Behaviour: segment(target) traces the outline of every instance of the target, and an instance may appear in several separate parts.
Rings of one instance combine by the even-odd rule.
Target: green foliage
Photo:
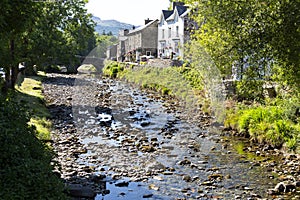
[[[53,167],[51,164],[54,155],[52,151],[36,137],[36,131],[34,127],[28,125],[29,116],[22,104],[12,100],[15,99],[14,93],[5,99],[0,97],[0,127],[1,131],[0,138],[0,199],[67,199],[63,192],[64,186],[61,180],[52,173]]]
[[[118,39],[115,36],[111,35],[99,35],[97,32],[96,35],[96,47],[95,51],[96,56],[102,58],[106,58],[106,52],[109,47],[117,43]]]
[[[230,75],[233,64],[238,63],[239,69],[246,63],[252,66],[261,67],[263,72],[269,67],[271,72],[280,71],[280,76],[275,77],[277,81],[285,82],[291,87],[299,91],[300,85],[300,58],[299,54],[300,44],[300,32],[299,25],[300,15],[297,14],[300,9],[300,1],[283,0],[279,1],[247,0],[237,1],[225,0],[221,1],[215,0],[200,1],[196,0],[184,0],[185,3],[190,6],[192,10],[190,16],[198,25],[199,29],[195,30],[190,44],[193,46],[202,46],[204,50],[211,58],[224,76]],[[189,51],[190,54],[198,54],[197,50]],[[258,78],[257,76],[252,78]]]
[[[171,90],[165,87],[162,87],[161,92],[162,95],[171,95]]]
[[[262,101],[264,98],[264,93],[263,86],[264,82],[260,80],[244,80],[246,79],[239,81],[236,82],[236,94],[239,100],[240,101],[244,100],[253,101]]]
[[[178,69],[178,70],[189,83],[192,87],[198,90],[203,90],[203,79],[201,74],[199,70],[195,69],[195,68],[184,65],[181,67],[176,68]]]
[[[186,103],[192,110],[196,106],[198,106],[203,99],[203,94],[201,88],[203,88],[201,81],[201,78],[199,81],[200,74],[195,70],[189,68],[183,67],[163,67],[139,66],[135,66],[127,64],[115,62],[116,61],[107,61],[103,70],[103,74],[111,77],[116,77],[123,78],[129,81],[140,85],[141,87],[155,90],[159,92],[163,95],[172,95],[186,102]],[[202,106],[207,103],[202,102]]]
[[[2,1],[0,10],[5,9],[1,12],[0,23],[1,32],[0,35],[0,65],[8,71],[12,70],[12,75],[7,74],[7,86],[13,88],[18,74],[18,64],[24,61],[29,68],[34,65],[41,66],[61,65],[70,66],[77,66],[80,62],[80,57],[85,55],[95,47],[94,23],[84,7],[86,2],[85,0],[62,1],[56,1],[51,3],[47,1],[25,1],[13,0],[11,1]]]
[[[103,74],[112,78],[116,78],[118,75],[118,73],[120,77],[120,73],[124,71],[125,67],[125,64],[123,63],[118,62],[114,61],[105,61],[105,67],[103,69]]]
[[[299,146],[300,135],[299,134],[300,128],[299,124],[300,116],[297,110],[300,108],[300,104],[298,96],[294,96],[286,99],[281,99],[267,100],[265,105],[255,104],[257,105],[247,106],[243,105],[237,108],[232,109],[228,111],[225,126],[233,128],[237,130],[241,134],[245,135],[249,135],[251,139],[261,143],[268,143],[276,147],[281,147],[285,144],[289,149],[294,150]]]

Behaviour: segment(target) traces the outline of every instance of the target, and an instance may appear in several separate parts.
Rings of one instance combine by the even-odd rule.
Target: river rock
[[[191,161],[187,159],[185,159],[180,161],[179,160],[178,165],[187,165],[191,164]]]
[[[142,145],[140,149],[142,152],[153,152],[157,150],[151,145]]]
[[[129,183],[130,182],[124,181],[118,183],[116,183],[115,186],[120,187],[128,187]]]
[[[159,189],[159,187],[153,184],[150,184],[149,187],[149,189],[158,191]]]
[[[208,179],[211,180],[222,180],[223,179],[223,175],[219,174],[212,174],[208,176]]]
[[[201,185],[210,186],[211,186],[215,183],[212,181],[205,181],[201,183]]]
[[[182,178],[182,180],[187,181],[185,182],[190,182],[192,179],[190,175],[184,175]]]
[[[67,186],[67,192],[70,196],[78,198],[93,198],[97,195],[96,194],[90,187],[79,185],[81,184],[71,184]]]
[[[270,189],[268,190],[268,194],[272,195],[276,195],[284,193],[293,192],[296,190],[296,183],[288,181],[282,181],[284,182],[279,182],[275,187],[274,189]]]
[[[143,198],[150,198],[154,195],[152,194],[145,194],[144,193]]]
[[[92,181],[97,183],[102,182],[103,182],[106,177],[106,175],[98,174],[93,174],[91,178]]]
[[[146,167],[146,171],[149,172],[154,170],[155,171],[165,171],[166,169],[166,167],[162,164],[156,161],[157,162],[153,162],[147,165],[149,166]]]

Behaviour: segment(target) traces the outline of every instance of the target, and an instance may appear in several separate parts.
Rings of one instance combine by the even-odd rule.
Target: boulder
[[[97,69],[94,65],[90,64],[84,64],[80,66],[77,70],[77,71],[81,73],[88,74],[97,72]]]

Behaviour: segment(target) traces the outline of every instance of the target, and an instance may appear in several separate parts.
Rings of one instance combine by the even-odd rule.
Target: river
[[[61,167],[57,167],[57,171],[70,187],[71,195],[76,199],[134,199],[257,199],[261,198],[270,199],[279,197],[267,195],[268,189],[273,188],[278,181],[274,178],[274,173],[261,165],[259,159],[253,159],[237,151],[237,147],[244,144],[220,133],[218,129],[210,125],[210,117],[202,113],[185,112],[185,108],[181,102],[174,98],[167,96],[162,96],[158,93],[148,90],[141,90],[138,86],[123,81],[106,78],[80,75],[70,75],[48,74],[48,79],[43,83],[46,100],[51,113],[54,127],[53,132],[53,148],[58,155],[57,160]],[[270,158],[263,157],[263,162],[267,162]],[[282,198],[291,198],[282,194]]]

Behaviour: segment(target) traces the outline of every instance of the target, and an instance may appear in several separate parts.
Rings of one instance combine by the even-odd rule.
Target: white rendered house
[[[189,12],[188,8],[181,3],[175,2],[173,5],[173,10],[163,10],[160,17],[158,24],[158,58],[168,58],[173,59],[178,57],[183,58],[184,54],[183,50],[184,38],[185,31],[188,12]]]

